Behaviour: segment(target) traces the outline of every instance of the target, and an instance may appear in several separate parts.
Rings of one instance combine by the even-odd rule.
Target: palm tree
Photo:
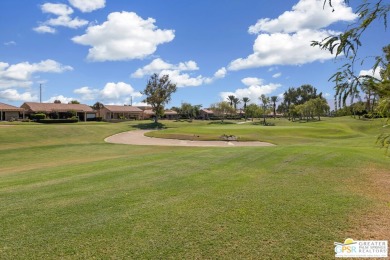
[[[97,102],[91,107],[95,110],[98,111],[99,118],[101,116],[100,114],[100,110],[105,107],[104,106],[102,103],[98,102]]]
[[[230,102],[230,106],[233,107],[233,102],[235,98],[235,96],[233,95],[229,95],[227,98],[227,100]]]
[[[262,102],[263,114],[264,125],[266,125],[266,118],[265,116],[267,115],[265,115],[268,105],[270,102],[270,101],[269,97],[268,97],[263,94],[259,98],[261,101]]]
[[[288,119],[290,120],[292,112],[290,108],[291,108],[291,105],[297,104],[297,91],[293,88],[289,88],[288,90],[284,92],[283,96],[284,98],[284,102],[286,105],[288,113]]]
[[[273,104],[273,114],[275,120],[276,117],[276,102],[280,101],[279,100],[278,96],[271,96],[271,101]]]
[[[237,104],[241,103],[240,102],[240,99],[235,97],[234,97],[233,101],[234,109],[237,109]]]
[[[244,103],[244,111],[246,109],[247,103],[251,100],[247,97],[243,97],[242,100]]]

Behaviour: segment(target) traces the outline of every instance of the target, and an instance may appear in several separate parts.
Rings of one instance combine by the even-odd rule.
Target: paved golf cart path
[[[257,146],[275,146],[269,143],[263,142],[251,141],[247,142],[225,141],[195,141],[174,139],[154,138],[145,136],[144,134],[153,130],[135,130],[133,131],[125,132],[121,133],[105,138],[104,142],[121,144],[138,145],[145,145],[168,146],[179,146],[202,147],[234,147]]]

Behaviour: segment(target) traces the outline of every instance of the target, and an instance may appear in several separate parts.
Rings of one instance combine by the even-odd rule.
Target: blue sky
[[[320,40],[327,36],[343,30],[356,19],[354,10],[335,0],[335,11],[322,7],[322,0],[286,0],[282,1],[242,0],[185,1],[181,0],[67,0],[45,1],[21,0],[1,0],[0,5],[0,102],[19,106],[26,101],[39,101],[39,85],[42,84],[42,100],[48,103],[58,99],[65,103],[75,99],[90,106],[97,101],[107,104],[130,104],[131,97],[134,104],[140,104],[144,98],[140,93],[145,87],[147,79],[152,73],[167,74],[179,87],[168,107],[177,106],[184,102],[206,106],[225,99],[231,94],[241,98],[246,96],[257,103],[260,95],[280,95],[290,87],[298,87],[304,84],[311,84],[331,100],[334,93],[332,83],[327,80],[342,64],[325,51],[310,46],[311,40]],[[383,24],[378,23],[364,35],[364,46],[360,50],[360,57],[369,57],[381,53],[381,48],[389,42]],[[365,64],[356,66],[356,73],[368,73],[374,60],[367,58]]]

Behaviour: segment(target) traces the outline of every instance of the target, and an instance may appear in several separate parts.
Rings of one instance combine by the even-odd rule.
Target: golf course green
[[[98,122],[67,124],[9,123],[0,125],[0,259],[175,259],[331,259],[334,255],[334,241],[343,242],[346,238],[382,240],[390,238],[390,192],[390,159],[375,142],[382,129],[382,120],[359,120],[348,117],[342,117],[313,122],[293,122],[283,119],[269,119],[275,126],[230,122],[221,125],[218,121],[159,121],[166,129],[147,133],[153,137],[192,140],[219,140],[221,135],[234,135],[241,141],[260,141],[275,144],[270,147],[177,147],[130,145],[105,143],[104,138],[118,133],[151,126],[150,121],[132,121],[117,123]]]

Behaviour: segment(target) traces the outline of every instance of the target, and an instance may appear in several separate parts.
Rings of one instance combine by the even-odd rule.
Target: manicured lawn
[[[361,121],[348,118],[338,118],[310,123],[293,123],[276,119],[277,126],[269,127],[247,124],[210,124],[206,122],[163,122],[169,129],[151,133],[155,136],[212,139],[224,134],[234,134],[245,140],[258,140],[276,143],[276,147],[204,148],[131,146],[104,143],[104,138],[119,132],[131,130],[138,122],[58,125],[17,124],[11,127],[0,127],[0,258],[12,259],[73,258],[121,258],[150,259],[185,258],[320,259],[328,259],[334,257],[333,242],[341,242],[348,237],[359,239],[382,239],[389,234],[381,213],[386,212],[390,205],[387,189],[380,185],[390,178],[390,161],[375,144],[375,139],[380,130],[380,121]],[[376,213],[382,230],[368,228],[371,220],[366,218],[368,212]],[[360,232],[365,225],[365,233]]]

